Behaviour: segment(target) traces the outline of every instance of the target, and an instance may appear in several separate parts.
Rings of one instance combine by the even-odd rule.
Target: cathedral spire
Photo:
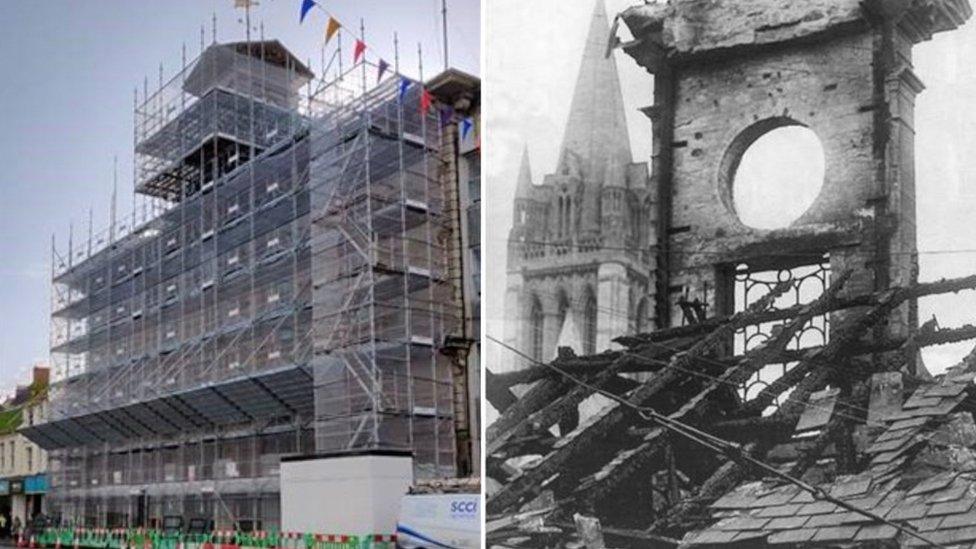
[[[516,194],[516,198],[530,198],[531,190],[533,186],[527,145],[525,145],[523,149],[519,171],[517,182]]]
[[[589,29],[559,158],[558,173],[578,173],[586,180],[600,181],[606,172],[608,162],[624,164],[633,162],[626,122],[622,92],[614,56],[606,56],[607,45],[610,38],[610,27],[603,0],[597,0],[590,22]]]

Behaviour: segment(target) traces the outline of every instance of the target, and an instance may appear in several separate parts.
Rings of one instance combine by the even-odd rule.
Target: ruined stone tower
[[[612,38],[602,2],[596,2],[557,168],[538,185],[532,184],[527,151],[523,154],[509,248],[506,341],[538,359],[550,359],[558,346],[569,346],[580,352],[603,351],[614,337],[639,330],[675,326],[741,310],[782,277],[796,280],[795,303],[810,299],[810,287],[825,288],[832,273],[853,270],[845,295],[856,295],[916,281],[918,271],[915,233],[914,100],[925,87],[912,69],[912,46],[939,32],[958,28],[972,13],[966,0],[816,0],[799,3],[782,0],[685,0],[636,6],[620,14],[635,39],[623,45],[626,52],[654,75],[653,104],[641,110],[652,120],[654,142],[650,178],[644,164],[632,161],[616,64],[605,52]],[[784,227],[772,230],[752,228],[740,219],[734,200],[736,170],[746,150],[767,133],[782,127],[808,127],[821,142],[824,161],[823,185],[808,209]],[[918,322],[915,303],[902,306],[875,336],[909,336]],[[835,316],[810,326],[825,340]],[[742,334],[737,341],[741,349],[754,334]]]
[[[654,76],[654,104],[644,109],[653,123],[652,184],[656,190],[657,254],[655,315],[659,327],[674,326],[687,320],[686,300],[695,299],[708,315],[730,313],[746,304],[740,296],[757,272],[784,273],[807,267],[820,269],[819,279],[825,286],[831,272],[854,271],[845,292],[855,295],[917,281],[914,151],[914,101],[924,87],[912,68],[912,46],[939,32],[955,29],[972,14],[966,0],[815,0],[800,2],[781,0],[684,0],[632,7],[620,15],[635,37],[623,49]],[[823,187],[810,207],[789,225],[776,231],[751,228],[740,220],[732,199],[736,170],[746,149],[766,133],[788,125],[812,129],[823,146],[825,165]],[[878,336],[908,335],[917,324],[915,304],[901,307]]]
[[[641,329],[648,319],[647,295],[651,271],[648,173],[646,163],[633,163],[620,85],[614,58],[605,56],[609,35],[609,22],[601,0],[592,15],[574,95],[556,169],[537,186],[531,180],[528,151],[523,152],[514,207],[514,222],[509,237],[506,342],[539,360],[551,359],[557,347],[570,347],[579,353],[597,352],[612,346],[611,338]]]

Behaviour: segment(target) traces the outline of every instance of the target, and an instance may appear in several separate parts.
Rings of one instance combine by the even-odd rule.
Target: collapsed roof
[[[877,337],[889,313],[905,302],[927,296],[976,288],[976,276],[912,285],[848,298],[841,292],[851,273],[840,273],[816,301],[781,309],[772,307],[776,297],[792,287],[788,280],[743,312],[690,325],[616,339],[622,349],[580,358],[565,348],[552,363],[512,372],[487,372],[487,399],[501,414],[487,431],[487,510],[490,547],[599,546],[606,537],[610,546],[738,545],[750,547],[788,543],[831,547],[839,540],[895,545],[925,544],[906,531],[913,528],[942,543],[976,542],[974,498],[976,487],[976,429],[972,420],[976,351],[935,380],[911,367],[922,347],[976,339],[976,326],[941,328],[929,321],[908,338]],[[732,455],[715,452],[630,407],[645,407],[668,419],[737,444],[742,454],[769,465],[770,469],[854,502],[863,514],[819,500],[799,486]],[[827,314],[843,322],[832,327],[829,341],[821,346],[791,349],[796,334],[815,316]],[[778,324],[764,344],[732,357],[728,342],[737,329],[774,322]],[[788,364],[785,374],[746,399],[738,388],[765,366],[776,363]],[[581,403],[592,403],[598,391],[610,395],[596,413],[580,415]]]

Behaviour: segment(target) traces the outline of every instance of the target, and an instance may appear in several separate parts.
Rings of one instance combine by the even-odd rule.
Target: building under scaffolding
[[[216,527],[273,528],[280,525],[279,467],[281,457],[379,449],[413,452],[416,478],[456,475],[452,362],[442,349],[458,328],[463,308],[454,298],[446,273],[451,240],[443,200],[446,186],[457,185],[441,167],[442,127],[434,110],[422,117],[416,108],[420,86],[414,84],[401,102],[393,79],[366,90],[365,66],[357,65],[332,82],[313,85],[314,74],[277,41],[213,44],[155,93],[136,102],[136,190],[145,200],[141,218],[113,219],[108,231],[54,252],[51,352],[55,374],[48,422],[25,429],[25,434],[51,452],[51,513],[65,522],[103,527],[159,525],[166,515],[214,522]]]

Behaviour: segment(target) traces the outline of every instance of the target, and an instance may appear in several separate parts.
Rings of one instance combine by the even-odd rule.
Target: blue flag
[[[399,90],[398,100],[402,102],[411,84],[410,80],[405,77],[401,77],[401,80]]]
[[[301,8],[300,19],[300,23],[303,22],[307,14],[316,4],[315,0],[303,0]]]
[[[448,125],[453,117],[454,111],[452,107],[448,106],[442,108],[440,112],[440,124],[442,127]]]
[[[466,139],[468,135],[473,128],[474,124],[473,118],[469,117],[462,120],[461,131],[462,140]]]

